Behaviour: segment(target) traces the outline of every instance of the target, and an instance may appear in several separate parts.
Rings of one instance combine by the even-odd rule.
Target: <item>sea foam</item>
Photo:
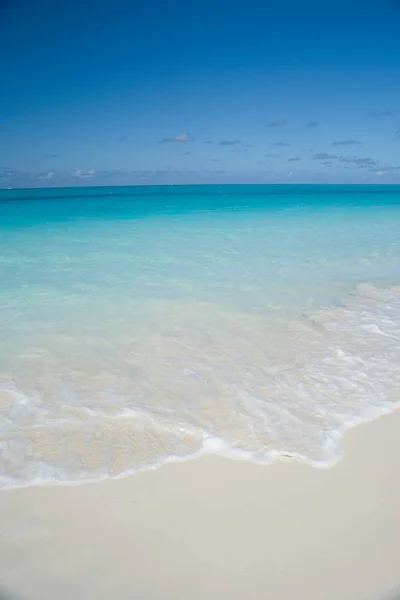
[[[31,482],[78,481],[120,476],[125,473],[208,452],[267,463],[281,455],[294,456],[322,466],[331,464],[340,456],[340,436],[345,428],[393,409],[399,402],[400,326],[400,289],[395,287],[380,289],[370,286],[360,286],[340,307],[324,309],[296,319],[277,322],[270,317],[223,311],[218,307],[173,302],[163,323],[142,323],[142,332],[126,330],[122,344],[124,351],[113,359],[125,364],[132,376],[119,379],[111,372],[85,369],[81,355],[67,361],[62,350],[62,340],[58,347],[61,357],[53,356],[59,366],[55,371],[46,371],[48,379],[40,372],[32,373],[32,389],[28,397],[14,383],[3,381],[1,390],[9,400],[3,408],[2,441],[3,465],[2,484],[23,485]],[[33,390],[39,377],[42,382],[42,393]],[[61,382],[68,382],[68,392]],[[188,328],[195,320],[196,327]]]

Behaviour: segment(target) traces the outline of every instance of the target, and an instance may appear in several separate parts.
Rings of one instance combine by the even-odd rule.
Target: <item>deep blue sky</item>
[[[323,2],[292,0],[257,1],[211,0],[105,1],[65,0],[37,2],[30,0],[0,0],[0,187],[60,185],[100,185],[120,183],[283,182],[291,181],[342,182],[400,182],[400,0],[339,0]]]

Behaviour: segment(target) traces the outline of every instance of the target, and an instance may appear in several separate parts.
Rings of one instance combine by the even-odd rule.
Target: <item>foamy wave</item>
[[[45,330],[41,343],[9,358],[0,380],[0,403],[3,413],[0,442],[3,459],[0,481],[5,486],[47,482],[83,481],[111,477],[208,452],[267,463],[282,455],[297,457],[322,466],[331,464],[340,456],[340,436],[345,428],[393,409],[399,403],[400,325],[400,287],[380,289],[370,285],[361,285],[340,307],[323,309],[298,319],[287,320],[226,310],[216,305],[192,302],[154,302],[139,325],[124,324],[118,331],[103,324],[92,333],[50,334]]]

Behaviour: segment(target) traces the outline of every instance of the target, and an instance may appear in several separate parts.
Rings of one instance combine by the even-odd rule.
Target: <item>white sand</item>
[[[134,475],[121,480],[75,486],[56,486],[6,490],[0,492],[0,599],[69,599],[234,600],[257,599],[374,600],[400,597],[400,410],[393,414],[356,428],[345,434],[342,460],[332,469],[317,469],[293,460],[283,459],[270,466],[261,466],[211,456]]]

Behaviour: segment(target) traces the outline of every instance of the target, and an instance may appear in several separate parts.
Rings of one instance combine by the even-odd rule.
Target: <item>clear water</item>
[[[0,191],[0,483],[7,486],[53,481],[79,481],[111,477],[209,451],[266,463],[281,454],[297,456],[316,464],[328,465],[340,456],[340,436],[345,427],[394,408],[400,400],[400,186],[171,186],[167,187]]]

